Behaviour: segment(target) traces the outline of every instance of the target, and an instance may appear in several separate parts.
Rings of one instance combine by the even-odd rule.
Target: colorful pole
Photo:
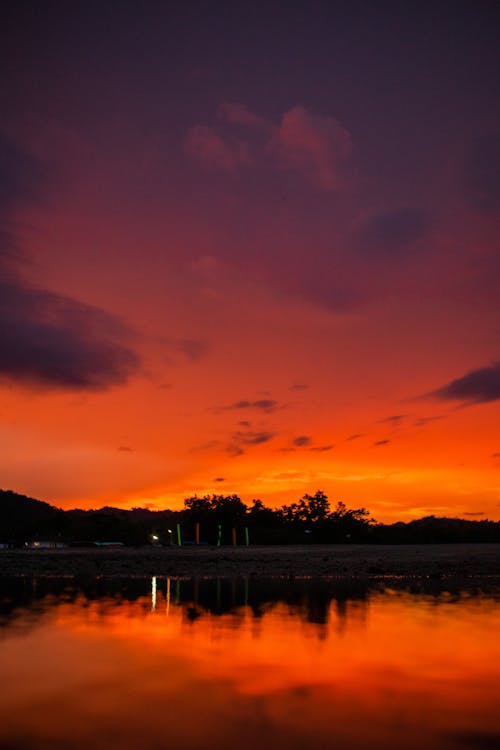
[[[178,546],[180,546],[182,545],[181,532],[181,527],[179,523],[177,523],[177,540]]]
[[[196,545],[199,545],[200,541],[200,525],[198,521],[195,525],[195,541]]]
[[[222,531],[222,526],[220,523],[218,526],[217,547],[221,545]]]
[[[249,546],[249,532],[248,527],[245,527],[245,542],[246,546]]]

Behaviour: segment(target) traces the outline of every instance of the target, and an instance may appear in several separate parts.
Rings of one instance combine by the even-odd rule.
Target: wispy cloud
[[[291,171],[301,174],[311,185],[320,190],[331,191],[338,190],[344,180],[345,168],[352,150],[350,133],[333,117],[314,114],[301,105],[296,105],[284,112],[278,125],[252,112],[244,103],[226,102],[219,107],[218,114],[222,126],[216,128],[205,125],[195,125],[188,130],[184,142],[185,153],[207,166],[216,168],[229,173],[251,165],[257,159],[262,163],[273,164],[275,169]]]
[[[173,348],[185,356],[186,359],[193,361],[199,360],[201,358],[205,355],[208,349],[208,345],[204,341],[195,339],[182,338],[174,340],[172,344]]]
[[[309,385],[302,383],[294,383],[296,384],[292,384],[289,388],[290,391],[303,391],[307,389],[308,389]]]
[[[391,415],[378,421],[381,423],[387,424],[396,427],[400,426],[401,422],[404,420],[407,415],[403,414],[399,414],[395,415]]]
[[[414,426],[419,427],[423,427],[435,421],[438,421],[444,419],[444,415],[435,415],[437,416],[423,417],[417,418],[414,422]]]
[[[251,400],[243,399],[224,406],[214,407],[213,412],[217,413],[229,411],[250,410],[260,411],[266,413],[271,413],[279,408],[283,408],[275,399],[263,399]],[[247,421],[245,420],[239,423],[243,426],[247,426]]]
[[[238,167],[250,163],[248,144],[239,140],[230,140],[220,135],[211,127],[197,125],[189,128],[184,141],[184,150],[187,155],[201,162],[206,166],[228,172],[234,172]]]
[[[301,172],[317,188],[329,191],[338,189],[342,183],[344,166],[350,155],[352,149],[350,134],[333,118],[311,114],[304,106],[296,105],[283,114],[280,125],[274,132],[268,146],[269,151],[275,154],[280,165],[285,168]]]

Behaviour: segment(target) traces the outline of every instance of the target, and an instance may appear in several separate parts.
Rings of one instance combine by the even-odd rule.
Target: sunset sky
[[[25,2],[18,0],[0,12],[0,485],[64,507],[138,506],[178,508],[189,494],[238,493],[246,502],[257,496],[273,507],[319,489],[352,507],[365,506],[380,521],[404,520],[429,514],[500,520],[500,3],[496,0],[265,2]]]

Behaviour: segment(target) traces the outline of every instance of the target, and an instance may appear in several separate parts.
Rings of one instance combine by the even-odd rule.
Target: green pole
[[[249,546],[249,532],[248,527],[245,527],[245,542],[246,546]]]
[[[218,526],[217,547],[221,545],[222,531],[222,526],[220,523]]]
[[[181,532],[181,528],[180,523],[177,523],[177,538],[178,546],[180,546],[182,545]]]

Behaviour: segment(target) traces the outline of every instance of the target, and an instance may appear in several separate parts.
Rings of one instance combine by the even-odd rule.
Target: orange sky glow
[[[139,20],[124,9],[113,19],[111,36],[89,17],[48,11],[45,19],[9,16],[10,42],[2,46],[2,68],[8,72],[0,134],[0,448],[0,486],[64,507],[180,508],[188,495],[237,493],[245,502],[258,497],[273,508],[320,489],[335,503],[367,507],[376,521],[399,521],[429,515],[500,520],[500,384],[499,309],[500,113],[493,92],[498,55],[495,6],[486,3],[478,28],[474,43],[468,36],[468,11],[453,19],[436,11],[430,36],[425,7],[400,18],[401,34],[381,23],[318,7],[307,18],[270,12],[265,19],[240,11],[220,25],[204,16],[187,22],[180,3]]]

